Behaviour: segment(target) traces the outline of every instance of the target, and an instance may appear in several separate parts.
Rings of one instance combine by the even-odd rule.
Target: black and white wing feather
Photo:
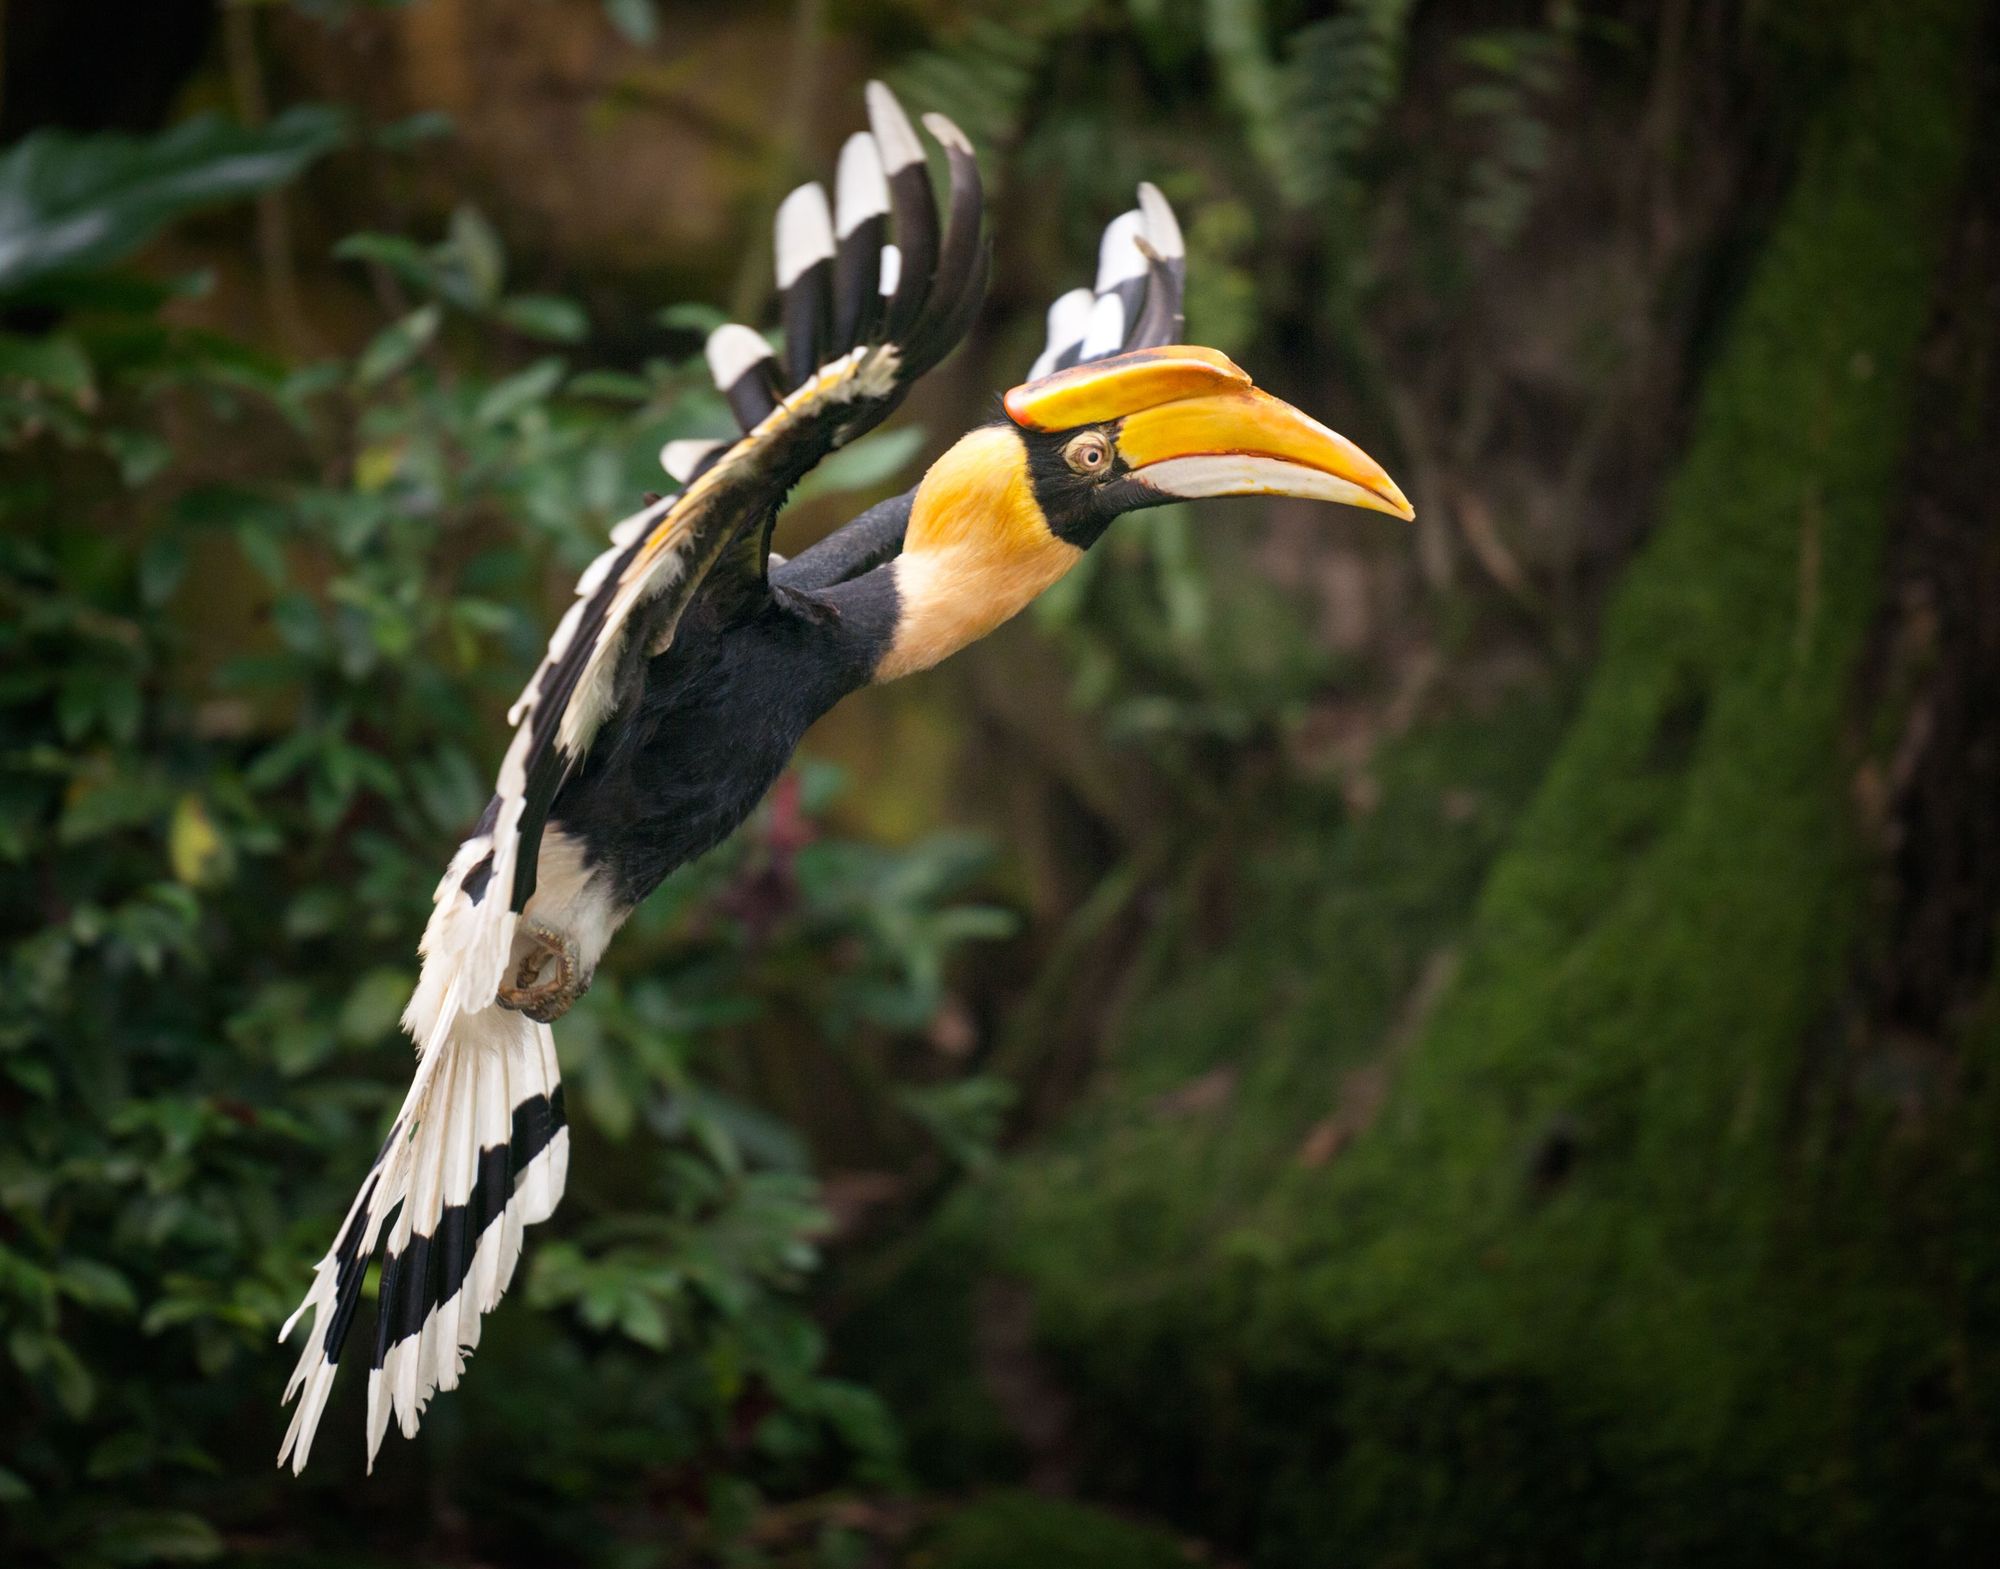
[[[926,118],[949,163],[950,189],[942,231],[921,142],[887,88],[868,86],[870,127],[842,149],[834,208],[816,184],[794,191],[777,213],[777,269],[785,347],[782,366],[763,336],[740,324],[719,327],[706,344],[709,369],[742,430],[733,442],[669,443],[661,461],[684,488],[623,521],[585,572],[540,665],[508,717],[514,729],[487,812],[440,880],[422,942],[423,972],[402,1021],[421,1053],[408,1098],[286,1336],[310,1307],[314,1320],[286,1396],[299,1400],[279,1461],[303,1469],[375,1254],[384,1258],[369,1384],[369,1466],[392,1417],[411,1435],[433,1390],[452,1388],[519,1259],[522,1230],[551,1213],[563,1190],[569,1147],[551,1030],[496,1004],[523,911],[536,888],[546,818],[559,786],[638,687],[646,659],[670,646],[683,611],[723,562],[747,557],[760,584],[770,528],[788,492],[821,458],[876,426],[962,335],[983,297],[986,275],[978,172],[969,143],[947,119]]]

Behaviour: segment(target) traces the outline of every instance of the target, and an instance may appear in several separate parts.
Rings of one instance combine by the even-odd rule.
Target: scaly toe
[[[540,1023],[552,1023],[563,1015],[588,986],[573,939],[566,934],[536,922],[522,922],[522,934],[528,944],[519,961],[512,983],[500,987],[497,996],[498,1005],[517,1011]]]

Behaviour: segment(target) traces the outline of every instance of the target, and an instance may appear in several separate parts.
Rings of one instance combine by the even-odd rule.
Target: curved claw
[[[515,946],[520,958],[511,983],[501,985],[496,998],[499,1005],[546,1024],[560,1018],[589,987],[591,977],[585,976],[575,941],[568,934],[525,916],[519,924]]]

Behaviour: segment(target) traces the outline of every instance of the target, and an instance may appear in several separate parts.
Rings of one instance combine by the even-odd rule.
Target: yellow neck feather
[[[875,671],[875,680],[884,682],[929,667],[1010,619],[1075,565],[1083,552],[1053,535],[1033,493],[1021,438],[1005,426],[978,429],[956,443],[928,470],[915,498],[902,552],[893,565],[900,615],[893,644]]]

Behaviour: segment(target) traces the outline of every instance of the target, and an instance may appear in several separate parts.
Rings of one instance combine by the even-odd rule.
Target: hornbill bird
[[[661,460],[683,488],[623,521],[586,572],[517,705],[492,801],[440,880],[421,945],[422,973],[402,1022],[420,1051],[412,1087],[285,1337],[313,1309],[309,1335],[285,1396],[299,1399],[278,1462],[304,1468],[373,1259],[382,1254],[376,1332],[368,1349],[367,1452],[370,1469],[393,1414],[411,1436],[433,1390],[454,1387],[519,1259],[524,1228],[549,1217],[565,1186],[568,1140],[551,1025],[585,989],[614,931],[671,871],[728,837],[776,780],[808,726],[850,691],[926,669],[1013,616],[1074,566],[1120,514],[1181,498],[1266,494],[1315,498],[1413,517],[1396,483],[1355,445],[1264,391],[1219,351],[1180,343],[1185,256],[1173,212],[1151,185],[1103,234],[1096,289],[1066,293],[1049,309],[1047,347],[994,420],[963,435],[914,486],[786,561],[770,550],[786,494],[822,458],[878,425],[963,335],[983,298],[988,262],[980,179],[970,142],[947,118],[924,117],[949,169],[941,216],[921,140],[892,94],[869,84],[868,121],[841,150],[834,203],[816,183],[790,193],[775,218],[783,356],[748,326],[720,326],[707,341],[707,363],[743,432],[731,442],[668,444]]]

